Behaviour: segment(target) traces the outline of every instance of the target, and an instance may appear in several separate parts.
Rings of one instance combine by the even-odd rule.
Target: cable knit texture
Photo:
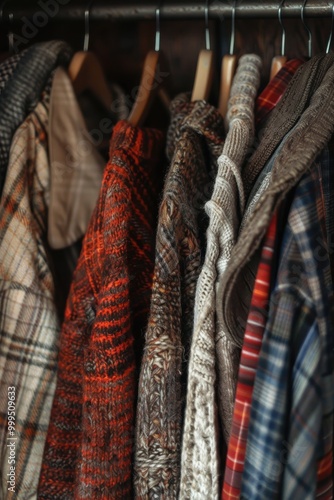
[[[156,256],[149,325],[146,336],[146,346],[140,376],[136,439],[135,476],[136,498],[146,500],[155,498],[173,500],[178,498],[180,474],[181,442],[186,386],[187,363],[190,339],[192,334],[196,283],[200,272],[203,243],[200,237],[205,235],[208,221],[203,209],[204,203],[210,199],[217,170],[217,160],[222,148],[223,136],[223,120],[216,109],[201,100],[191,104],[192,109],[182,122],[174,117],[171,131],[176,139],[175,152],[166,181],[160,210],[156,249]]]
[[[227,113],[228,132],[222,153],[218,160],[218,171],[211,200],[204,205],[209,218],[209,226],[207,232],[207,246],[204,264],[200,274],[196,289],[194,329],[189,367],[186,414],[183,439],[180,499],[201,499],[206,498],[215,499],[219,498],[219,441],[217,436],[218,420],[215,388],[216,384],[216,350],[220,351],[218,368],[221,382],[219,399],[225,439],[228,437],[233,408],[234,387],[237,375],[238,359],[225,338],[224,333],[215,322],[216,293],[215,286],[217,275],[225,272],[237,235],[240,218],[244,208],[244,195],[240,170],[249,147],[253,143],[254,133],[254,103],[260,80],[261,59],[255,55],[245,55],[240,58],[238,69],[233,82]]]
[[[101,192],[83,244],[83,248],[74,277],[61,333],[58,377],[39,487],[39,499],[123,499],[132,497],[132,461],[134,418],[137,377],[135,354],[142,350],[143,334],[147,325],[154,263],[155,224],[157,213],[158,179],[162,171],[163,136],[159,131],[134,127],[122,120],[114,129],[110,147],[110,160],[105,169]]]
[[[218,317],[232,341],[241,348],[251,297],[256,267],[258,250],[271,219],[272,214],[280,202],[297,183],[319,153],[328,142],[334,129],[334,78],[333,53],[321,58],[322,72],[324,67],[329,68],[321,80],[317,82],[318,87],[311,92],[306,101],[309,105],[302,115],[295,129],[288,138],[283,148],[276,158],[268,187],[255,206],[248,223],[240,234],[232,255],[231,262],[219,283],[219,292],[222,298],[221,303],[217,305],[217,313]],[[306,91],[301,87],[295,88],[299,81],[293,78],[291,84],[294,88],[288,91],[289,99],[285,95],[272,113],[269,119],[272,137],[276,142],[276,136],[281,131],[275,129],[274,124],[275,116],[278,121],[278,126],[281,127],[281,115],[287,117],[300,102],[298,95]],[[303,69],[311,79],[313,65],[321,59],[317,58],[314,64],[305,63],[297,72]],[[280,105],[284,99],[285,106]],[[309,80],[304,77],[304,82]]]

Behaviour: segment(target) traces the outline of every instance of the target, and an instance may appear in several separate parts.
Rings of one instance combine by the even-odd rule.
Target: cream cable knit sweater
[[[237,374],[231,367],[239,365],[235,361],[236,353],[234,346],[230,346],[223,332],[215,322],[216,294],[215,286],[218,275],[224,273],[237,237],[240,219],[244,208],[244,194],[240,171],[248,149],[254,139],[254,103],[260,79],[261,59],[255,55],[245,55],[240,58],[237,72],[233,82],[228,108],[227,121],[229,128],[222,154],[218,160],[218,172],[211,200],[205,204],[205,209],[210,219],[207,235],[207,247],[204,264],[196,287],[194,328],[190,356],[187,395],[187,402],[182,450],[180,499],[219,499],[219,475],[220,471],[218,435],[217,434],[218,422],[215,387],[216,379],[216,351],[220,351],[218,365],[221,389],[219,400],[225,440],[228,440],[233,409],[235,383]]]

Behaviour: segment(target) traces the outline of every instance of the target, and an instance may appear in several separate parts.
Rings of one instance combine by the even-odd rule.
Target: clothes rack
[[[83,19],[87,2],[63,0],[40,0],[29,3],[25,0],[14,2],[7,1],[4,7],[3,17],[7,18],[10,12],[15,20],[30,17],[42,10],[47,13],[48,4],[55,14],[58,20],[69,20],[78,21]],[[139,3],[127,0],[111,2],[107,0],[96,0],[92,4],[90,17],[92,21],[111,20],[133,20],[154,19],[158,1],[147,1]],[[170,1],[166,0],[161,7],[164,19],[197,19],[202,18],[205,4],[202,0],[196,0]],[[236,18],[276,18],[279,2],[274,0],[267,0],[259,3],[252,0],[238,0],[236,10]],[[305,17],[329,17],[332,13],[332,5],[329,1],[310,0],[306,3],[304,13]],[[213,0],[210,2],[209,15],[211,19],[217,19],[230,18],[233,3],[232,1]],[[301,14],[302,1],[291,0],[285,2],[283,8],[283,17],[298,18]]]

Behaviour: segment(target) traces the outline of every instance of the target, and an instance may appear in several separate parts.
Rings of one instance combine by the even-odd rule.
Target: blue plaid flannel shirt
[[[327,148],[298,184],[290,210],[281,247],[276,281],[271,294],[269,315],[264,335],[254,389],[242,487],[242,499],[264,500],[280,498],[287,500],[308,500],[333,498],[332,450],[333,446],[334,380],[333,288],[331,262],[334,249],[334,198],[333,194],[334,156]],[[330,471],[317,478],[320,461],[324,462],[327,456],[330,461]]]

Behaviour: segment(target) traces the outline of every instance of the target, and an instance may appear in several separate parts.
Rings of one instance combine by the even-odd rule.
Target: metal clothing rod
[[[13,13],[14,22],[24,18],[42,17],[41,12],[58,20],[82,20],[84,16],[86,0],[36,0],[32,1],[22,0],[8,0],[4,8],[4,18],[8,16],[9,12]],[[126,0],[94,0],[90,14],[90,20],[128,20],[155,19],[156,9],[159,1],[145,0],[132,1]],[[173,0],[175,1],[166,0],[162,2],[161,13],[162,19],[203,19],[205,0]],[[261,1],[247,0],[237,0],[236,18],[277,18],[280,1],[268,0]],[[328,17],[332,15],[333,2],[318,0],[307,0],[304,17]],[[230,18],[233,4],[233,0],[211,0],[209,8],[209,19],[217,19]],[[286,0],[282,9],[282,18],[300,18],[303,0]]]

